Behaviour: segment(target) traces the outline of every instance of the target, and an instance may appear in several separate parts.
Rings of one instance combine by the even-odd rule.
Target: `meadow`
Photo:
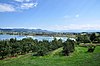
[[[71,56],[60,56],[59,54],[61,50],[62,52],[62,48],[59,48],[49,53],[48,55],[44,56],[32,56],[33,53],[29,53],[25,55],[21,55],[17,57],[9,58],[3,59],[5,60],[0,60],[0,66],[100,66],[100,46],[97,46],[94,51],[93,53],[87,53],[87,48],[83,47],[75,47],[75,51],[74,52],[69,55]]]

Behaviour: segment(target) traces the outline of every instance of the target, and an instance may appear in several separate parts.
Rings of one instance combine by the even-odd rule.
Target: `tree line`
[[[85,33],[81,34],[78,34],[76,40],[78,45],[85,47],[89,48],[88,49],[87,52],[93,52],[98,44],[99,46],[100,44],[100,33],[95,33],[87,34],[89,33]]]
[[[67,55],[68,57],[69,53],[74,52],[75,48],[74,49],[75,45],[74,47],[75,41],[70,39],[69,39],[65,41],[62,41],[62,39],[57,40],[55,37],[52,41],[45,40],[39,41],[36,39],[33,40],[32,38],[24,38],[21,40],[17,40],[13,38],[12,38],[8,40],[0,40],[0,58],[3,59],[7,57],[15,57],[16,56],[25,54],[31,52],[35,53],[34,56],[43,56],[47,54],[48,54],[48,52],[52,51],[61,47],[63,47],[62,55]]]
[[[78,43],[100,43],[100,34],[98,33],[92,33],[90,34],[86,33],[84,34],[78,34],[76,40]]]

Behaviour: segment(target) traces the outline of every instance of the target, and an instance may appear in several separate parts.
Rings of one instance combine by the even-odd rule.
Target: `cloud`
[[[37,3],[22,3],[20,7],[22,8],[20,9],[27,9],[32,8],[37,6]]]
[[[33,0],[31,0],[14,0],[17,2],[29,2]]]
[[[23,2],[25,0],[14,0],[17,2]]]
[[[14,7],[12,5],[8,4],[4,4],[0,3],[0,12],[11,12],[16,11]]]
[[[75,15],[76,18],[80,17],[79,16],[79,14]]]
[[[68,25],[57,25],[49,26],[48,29],[55,30],[100,30],[100,26],[97,24],[72,24]]]
[[[15,12],[16,10],[16,12],[25,10],[36,7],[38,4],[38,3],[33,0],[8,0],[8,2],[1,2],[0,5],[0,12]]]

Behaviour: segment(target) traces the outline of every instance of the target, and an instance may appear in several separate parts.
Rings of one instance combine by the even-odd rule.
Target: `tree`
[[[94,39],[95,43],[100,43],[100,36],[99,36]]]
[[[93,32],[90,36],[90,40],[93,42],[95,39],[96,38],[96,34],[94,33]]]
[[[63,43],[63,52],[62,50],[63,55],[65,55],[69,56],[69,53],[74,52],[75,48],[74,43],[75,45],[75,41],[70,39],[69,39]]]
[[[17,41],[15,37],[15,39],[13,38],[11,38],[9,42],[11,43],[15,43]]]
[[[58,47],[62,47],[62,42],[63,44],[62,39],[60,39],[57,41]]]
[[[39,56],[43,56],[47,54],[48,50],[48,48],[42,43],[44,42],[40,42],[38,46],[37,55]]]
[[[89,36],[87,35],[78,35],[76,41],[79,43],[90,43],[91,42]]]
[[[59,48],[58,40],[55,38],[51,41],[51,46],[52,50],[54,50],[58,48]],[[60,41],[59,40],[59,42],[60,42]]]
[[[0,55],[2,58],[3,60],[4,56],[5,56],[9,54],[9,44],[8,46],[7,41],[0,41]]]
[[[95,46],[92,46],[92,45],[88,47],[88,51],[86,52],[93,52],[95,50]]]

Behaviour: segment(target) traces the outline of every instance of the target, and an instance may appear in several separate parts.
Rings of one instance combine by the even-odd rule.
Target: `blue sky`
[[[0,0],[0,28],[27,28],[34,29],[34,28],[38,29],[55,30],[99,30],[100,28],[100,0]]]

